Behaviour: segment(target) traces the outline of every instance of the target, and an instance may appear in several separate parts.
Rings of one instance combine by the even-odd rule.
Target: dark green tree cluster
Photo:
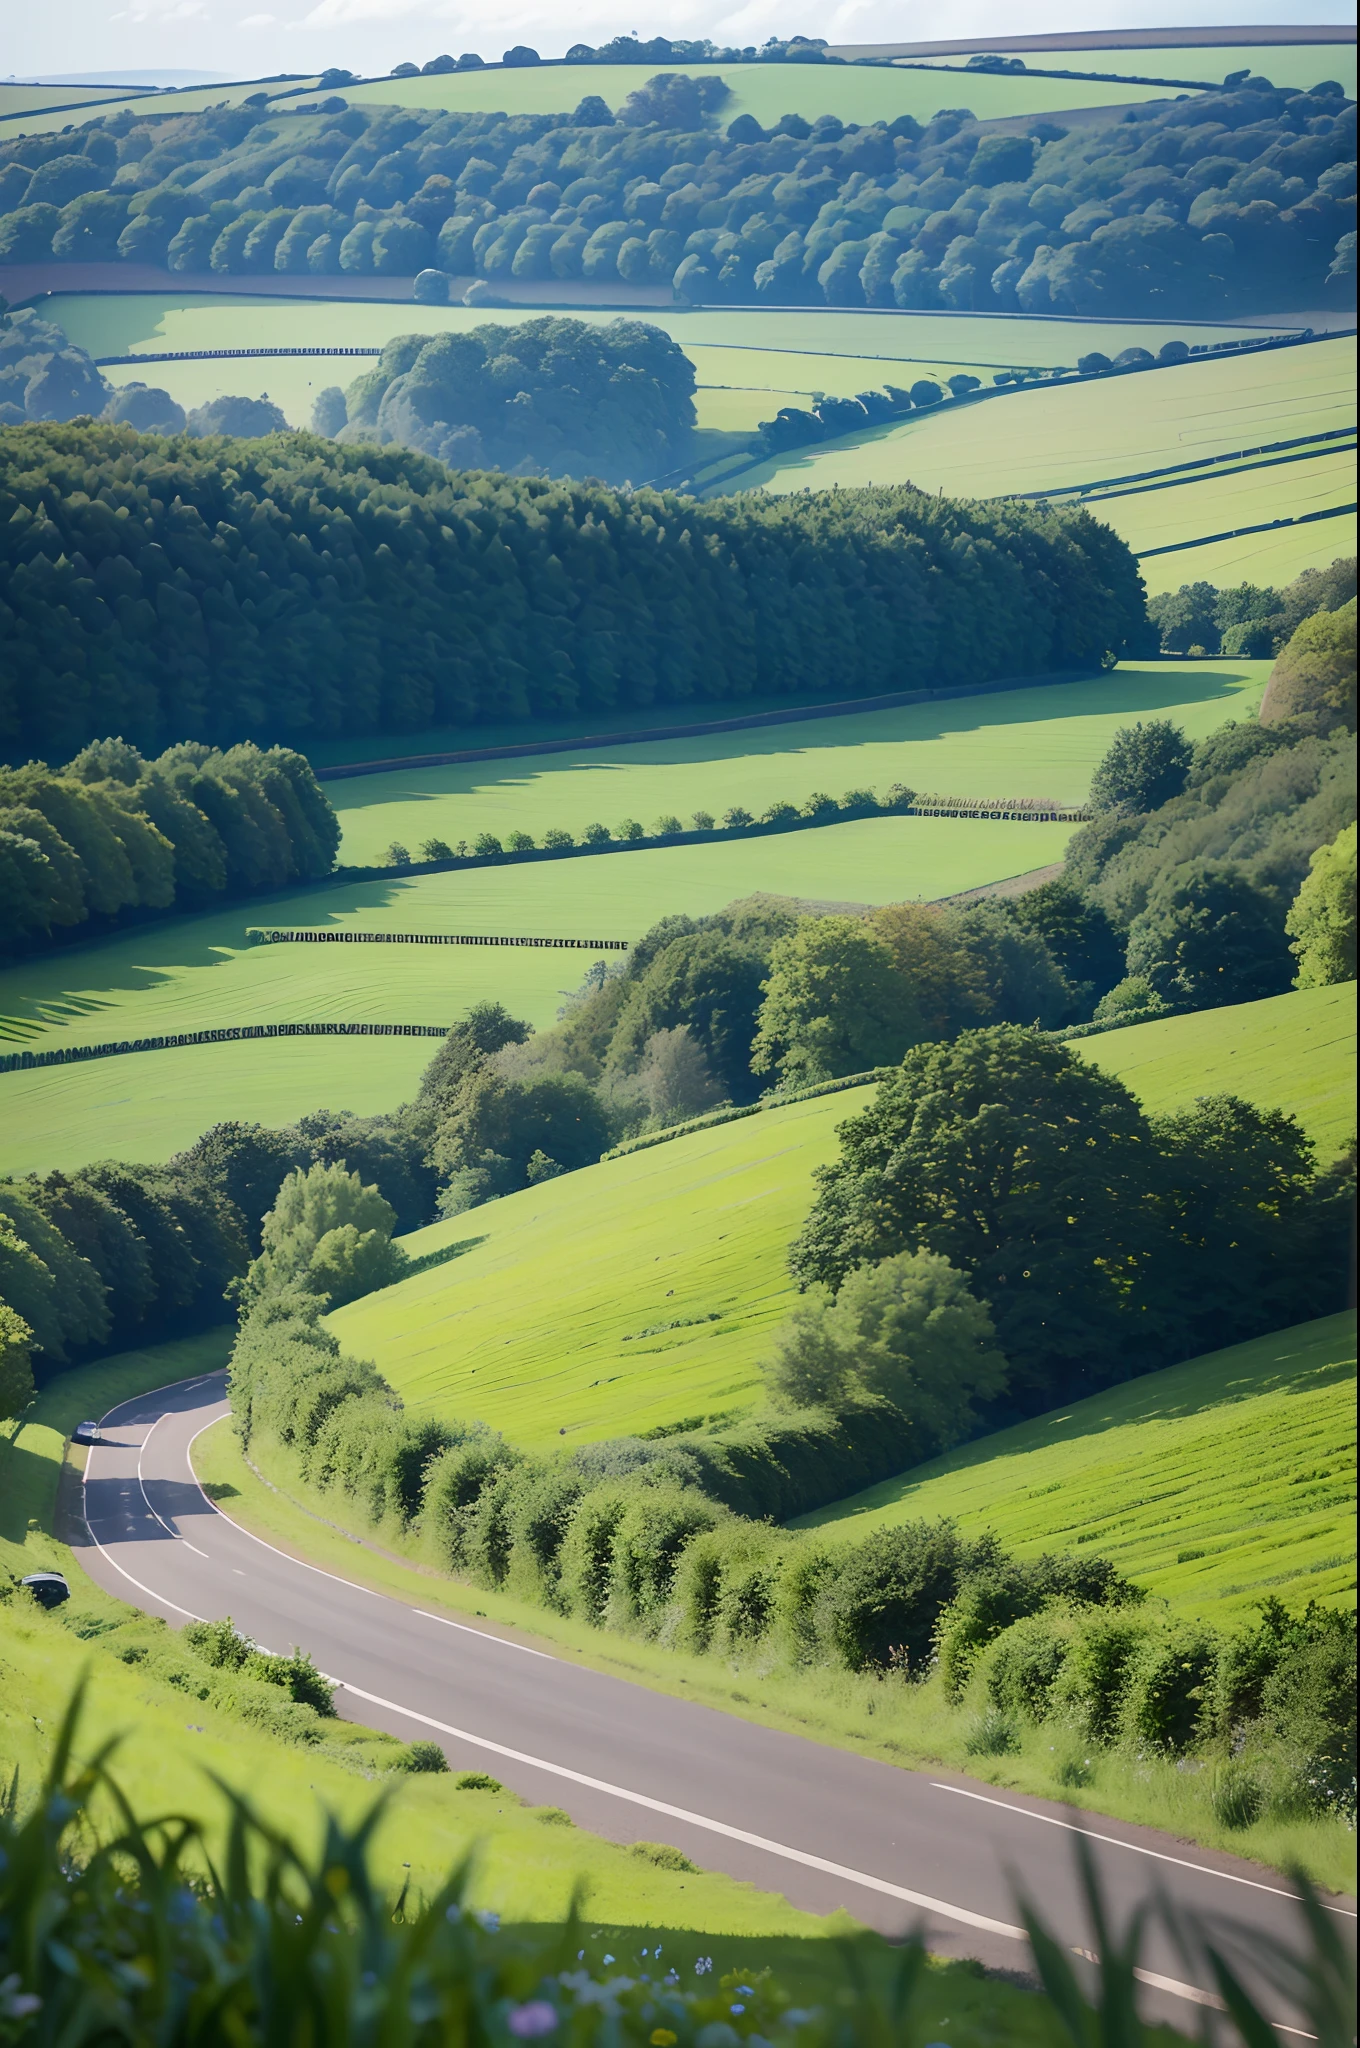
[[[601,326],[546,316],[517,326],[490,325],[462,333],[398,336],[387,344],[377,365],[352,383],[339,405],[325,392],[312,425],[352,445],[399,443],[462,469],[492,468],[514,473],[597,474],[615,482],[661,475],[686,456],[694,423],[694,369],[684,351],[659,328],[625,319]]]
[[[672,284],[681,299],[1101,315],[1201,316],[1271,302],[1309,306],[1348,290],[1353,272],[1355,109],[1331,80],[1300,93],[1255,77],[1071,127],[1038,121],[1028,134],[989,132],[964,108],[869,125],[785,114],[768,132],[749,114],[718,130],[722,80],[666,72],[614,112],[592,93],[570,114],[469,113],[318,102],[161,115],[129,108],[55,135],[22,135],[0,145],[0,263],[57,259],[164,263],[174,272],[372,273],[409,278],[429,267],[464,278]],[[784,61],[831,62],[818,45],[781,45]]]
[[[1270,658],[1278,655],[1302,623],[1320,611],[1336,611],[1355,596],[1357,558],[1338,558],[1324,570],[1308,569],[1282,591],[1247,584],[1221,590],[1203,580],[1149,598],[1147,608],[1164,653],[1196,653],[1244,658]]]
[[[216,743],[525,719],[656,703],[699,705],[788,692],[850,697],[1090,665],[1145,631],[1141,583],[1127,546],[1086,512],[932,498],[909,487],[698,503],[659,492],[451,471],[407,450],[341,447],[304,434],[257,441],[145,440],[121,425],[55,425],[0,429],[0,745],[50,754],[114,730],[148,750],[179,736]]]
[[[840,1158],[818,1171],[819,1195],[791,1257],[799,1281],[848,1298],[839,1320],[863,1318],[865,1279],[902,1255],[933,1254],[961,1274],[988,1314],[1011,1378],[1011,1401],[1023,1413],[1079,1397],[1103,1384],[1340,1308],[1344,1296],[1350,1187],[1345,1170],[1318,1174],[1310,1142],[1294,1119],[1226,1095],[1207,1097],[1180,1113],[1149,1117],[1121,1082],[1037,1033],[997,1026],[910,1051],[867,1110],[840,1127]],[[989,1334],[980,1324],[967,1334],[981,1361]]]
[[[334,812],[303,755],[277,746],[264,753],[248,742],[222,752],[200,743],[182,742],[150,762],[121,738],[92,741],[61,769],[36,761],[0,772],[0,954],[25,949],[58,933],[140,910],[200,909],[218,897],[272,889],[331,872],[341,834]]]
[[[1124,951],[1124,971],[1102,996],[1095,1013],[1100,1021],[1160,1008],[1207,1008],[1262,998],[1287,990],[1296,973],[1285,924],[1316,854],[1355,820],[1355,748],[1344,718],[1324,718],[1319,733],[1306,716],[1270,724],[1228,724],[1192,747],[1169,720],[1140,724],[1118,733],[1093,782],[1096,817],[1069,844],[1063,875],[1065,889],[1104,919]]]

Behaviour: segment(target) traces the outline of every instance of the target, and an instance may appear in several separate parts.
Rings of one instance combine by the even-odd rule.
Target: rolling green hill
[[[577,1442],[674,1423],[687,1416],[746,1411],[759,1400],[759,1362],[795,1295],[784,1257],[810,1202],[812,1168],[835,1154],[835,1127],[868,1100],[868,1090],[850,1090],[694,1133],[510,1196],[404,1239],[412,1255],[463,1245],[452,1261],[337,1311],[330,1321],[347,1348],[373,1360],[411,1406],[437,1413],[479,1417],[527,1446]],[[1311,1131],[1336,1137],[1352,1101],[1345,1029],[1354,1030],[1354,989],[1312,991],[1079,1041],[1081,1053],[1122,1076],[1152,1109],[1170,1108],[1223,1085],[1214,1062],[1231,1072],[1231,1085],[1250,1099],[1298,1111]]]
[[[1075,1049],[1106,1071],[1118,1076],[1152,1112],[1174,1109],[1204,1093],[1234,1092],[1265,1108],[1279,1108],[1299,1117],[1324,1163],[1343,1150],[1356,1134],[1356,983],[1330,987],[1296,991],[1225,1010],[1209,1010],[1138,1025],[1076,1042]]]
[[[1352,1606],[1355,1598],[1355,1316],[1347,1312],[1170,1368],[967,1446],[799,1522],[835,1538],[857,1538],[904,1520],[949,1514],[970,1534],[989,1528],[1020,1555],[1092,1543],[1120,1569],[1180,1610],[1213,1620],[1244,1617],[1269,1593],[1295,1606],[1311,1598]]]

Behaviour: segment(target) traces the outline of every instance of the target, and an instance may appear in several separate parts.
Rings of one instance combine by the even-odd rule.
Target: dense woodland
[[[223,752],[195,742],[179,743],[149,762],[120,738],[90,743],[60,769],[38,761],[0,771],[0,955],[55,934],[106,928],[113,919],[140,911],[199,910],[222,898],[270,890],[331,872],[340,838],[339,824],[305,757],[288,749],[239,744]]]
[[[589,92],[572,114],[536,115],[350,107],[333,95],[300,112],[257,104],[182,115],[123,110],[62,134],[19,136],[0,144],[0,262],[129,260],[179,272],[413,275],[428,267],[488,283],[555,278],[672,286],[678,298],[705,303],[800,303],[1186,317],[1321,301],[1354,290],[1355,110],[1333,81],[1301,94],[1259,78],[1111,113],[1106,124],[1035,121],[1028,134],[984,127],[964,108],[868,126],[787,114],[768,133],[748,114],[721,128],[719,79],[659,74],[615,112]]]
[[[1123,542],[1086,512],[932,498],[909,487],[698,503],[657,492],[459,472],[404,450],[342,447],[306,434],[239,442],[144,438],[127,426],[78,424],[0,428],[0,744],[11,754],[65,755],[112,731],[148,752],[188,738],[214,744],[515,720],[656,703],[696,706],[791,693],[852,697],[1084,666],[1140,643],[1148,629],[1135,561]]]

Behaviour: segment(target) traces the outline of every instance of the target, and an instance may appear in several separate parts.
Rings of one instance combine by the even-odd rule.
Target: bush
[[[475,1771],[458,1773],[455,1779],[455,1789],[469,1791],[481,1791],[498,1794],[503,1793],[505,1789],[501,1782],[487,1774]]]
[[[403,1746],[393,1761],[392,1767],[399,1771],[413,1774],[446,1773],[449,1768],[445,1753],[438,1743],[428,1740],[418,1740]]]
[[[1021,1747],[1019,1730],[1011,1719],[993,1706],[975,1718],[964,1734],[963,1745],[967,1754],[977,1756],[994,1756],[1013,1753]]]
[[[698,1868],[682,1852],[668,1844],[640,1840],[630,1845],[630,1853],[637,1857],[663,1869],[683,1873],[694,1873]]]
[[[678,1487],[649,1487],[631,1492],[615,1525],[610,1565],[610,1611],[622,1620],[654,1621],[671,1598],[676,1572],[687,1545],[702,1531],[711,1530],[720,1519],[720,1511],[695,1491]]]
[[[1215,1819],[1225,1828],[1236,1831],[1250,1827],[1260,1816],[1264,1803],[1264,1792],[1259,1778],[1253,1771],[1234,1760],[1223,1765],[1215,1774],[1210,1787],[1210,1805]]]
[[[1149,1632],[1148,1622],[1128,1614],[1097,1612],[1077,1618],[1063,1661],[1049,1691],[1050,1711],[1067,1710],[1075,1716],[1092,1740],[1111,1743],[1119,1733],[1130,1672]]]
[[[852,1671],[898,1669],[915,1679],[926,1675],[941,1612],[956,1595],[965,1573],[993,1560],[997,1552],[993,1538],[966,1545],[950,1520],[935,1523],[911,1522],[879,1532],[839,1555],[834,1572],[821,1588],[816,1617],[817,1634],[839,1662]]]
[[[1166,1633],[1146,1638],[1127,1675],[1123,1725],[1130,1739],[1177,1755],[1189,1749],[1211,1726],[1218,1643],[1209,1630],[1191,1625],[1173,1625]]]
[[[1182,731],[1169,720],[1155,720],[1119,730],[1092,778],[1090,802],[1096,813],[1112,811],[1132,815],[1153,811],[1177,795],[1184,786],[1194,751]]]
[[[994,1707],[1007,1714],[1040,1722],[1049,1716],[1054,1690],[1070,1650],[1077,1617],[1058,1607],[1017,1621],[997,1637],[981,1661],[986,1692]]]

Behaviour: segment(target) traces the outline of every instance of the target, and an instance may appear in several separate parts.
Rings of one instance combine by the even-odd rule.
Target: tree
[[[265,397],[255,398],[224,396],[209,401],[191,411],[187,417],[187,432],[196,437],[227,435],[241,439],[251,439],[287,431],[288,423],[282,411]]]
[[[170,1160],[170,1169],[186,1182],[212,1188],[229,1198],[239,1213],[252,1257],[260,1251],[264,1220],[273,1207],[287,1175],[303,1163],[306,1156],[288,1134],[253,1123],[230,1121],[211,1126],[189,1147]]]
[[[923,1025],[910,991],[897,972],[889,946],[864,920],[837,915],[807,919],[774,946],[751,1057],[754,1073],[778,1071],[783,1086],[804,1086],[889,1063],[922,1036]]]
[[[687,1024],[653,1033],[647,1042],[638,1075],[651,1115],[664,1125],[700,1115],[716,1106],[722,1100],[722,1090],[713,1075],[703,1049]]]
[[[1357,969],[1357,825],[1351,824],[1328,844],[1316,850],[1310,858],[1310,869],[1287,915],[1285,928],[1298,963],[1294,986],[1301,989],[1355,980]]]
[[[841,1157],[817,1171],[818,1195],[790,1257],[796,1279],[839,1289],[851,1271],[905,1251],[928,1250],[948,1259],[990,1305],[1000,1348],[1021,1385],[1055,1392],[1126,1376],[1146,1363],[1150,1318],[1132,1290],[1151,1256],[1155,1158],[1146,1119],[1123,1084],[1033,1031],[1004,1026],[965,1033],[951,1044],[918,1046],[880,1087],[872,1106],[840,1127]]]
[[[435,1123],[450,1110],[464,1081],[489,1057],[508,1045],[522,1043],[530,1037],[531,1026],[514,1018],[498,1003],[476,1004],[464,1019],[453,1027],[423,1072],[415,1107],[427,1124]]]
[[[625,997],[609,1046],[607,1065],[612,1071],[635,1071],[653,1035],[687,1027],[721,1091],[738,1104],[754,1098],[751,1064],[767,956],[757,947],[737,941],[719,929],[679,932],[660,945]],[[660,932],[645,938],[630,964],[636,968]]]
[[[1123,974],[1123,957],[1119,939],[1104,911],[1081,894],[1069,881],[1061,877],[1005,901],[1004,905],[1017,925],[1041,938],[1067,982],[1075,988],[1085,984],[1097,999],[1113,986]]]
[[[140,432],[167,435],[178,433],[184,429],[186,416],[182,408],[162,389],[134,381],[117,389],[104,410],[103,418],[125,422]]]
[[[437,1129],[429,1157],[442,1178],[469,1172],[490,1174],[485,1192],[499,1194],[527,1185],[529,1162],[537,1152],[568,1172],[597,1161],[610,1142],[611,1135],[605,1111],[589,1083],[577,1072],[546,1073],[524,1080],[507,1077],[488,1064],[471,1072]]]
[[[1291,984],[1291,960],[1283,923],[1271,898],[1249,881],[1239,868],[1226,862],[1198,861],[1175,868],[1154,886],[1145,909],[1130,926],[1126,960],[1128,975],[1144,977],[1163,1000],[1174,1007],[1201,1009],[1255,1000],[1282,992]]]
[[[334,385],[322,388],[314,403],[311,425],[312,431],[328,438],[334,438],[347,423],[347,408],[344,394],[340,387]]]
[[[341,1165],[315,1165],[289,1173],[263,1226],[261,1254],[251,1263],[241,1290],[248,1303],[292,1284],[328,1297],[335,1306],[397,1279],[406,1261],[391,1239],[396,1213],[377,1190]]]
[[[35,1342],[33,1331],[16,1310],[0,1300],[0,1418],[16,1417],[22,1414],[34,1397],[35,1387],[31,1364],[31,1353]]]
[[[1169,720],[1156,720],[1119,729],[1092,780],[1090,802],[1096,813],[1113,812],[1134,815],[1155,810],[1178,794],[1184,787],[1193,751],[1183,732]]]
[[[933,1252],[916,1250],[851,1270],[834,1302],[820,1289],[796,1308],[777,1336],[775,1356],[766,1368],[766,1379],[776,1399],[836,1407],[855,1397],[883,1398],[912,1420],[918,1459],[930,1456],[967,1436],[975,1421],[974,1401],[994,1398],[1005,1386],[1007,1371],[987,1309],[974,1298],[965,1276]]]
[[[959,927],[939,906],[920,903],[886,905],[872,912],[866,922],[888,945],[896,969],[921,1017],[923,1034],[930,1038],[954,1037],[961,1030],[993,1022],[991,987],[977,951],[969,947]]]
[[[1339,610],[1318,612],[1300,623],[1273,666],[1260,712],[1262,724],[1271,725],[1288,719],[1319,733],[1357,730],[1357,601],[1353,598]]]

